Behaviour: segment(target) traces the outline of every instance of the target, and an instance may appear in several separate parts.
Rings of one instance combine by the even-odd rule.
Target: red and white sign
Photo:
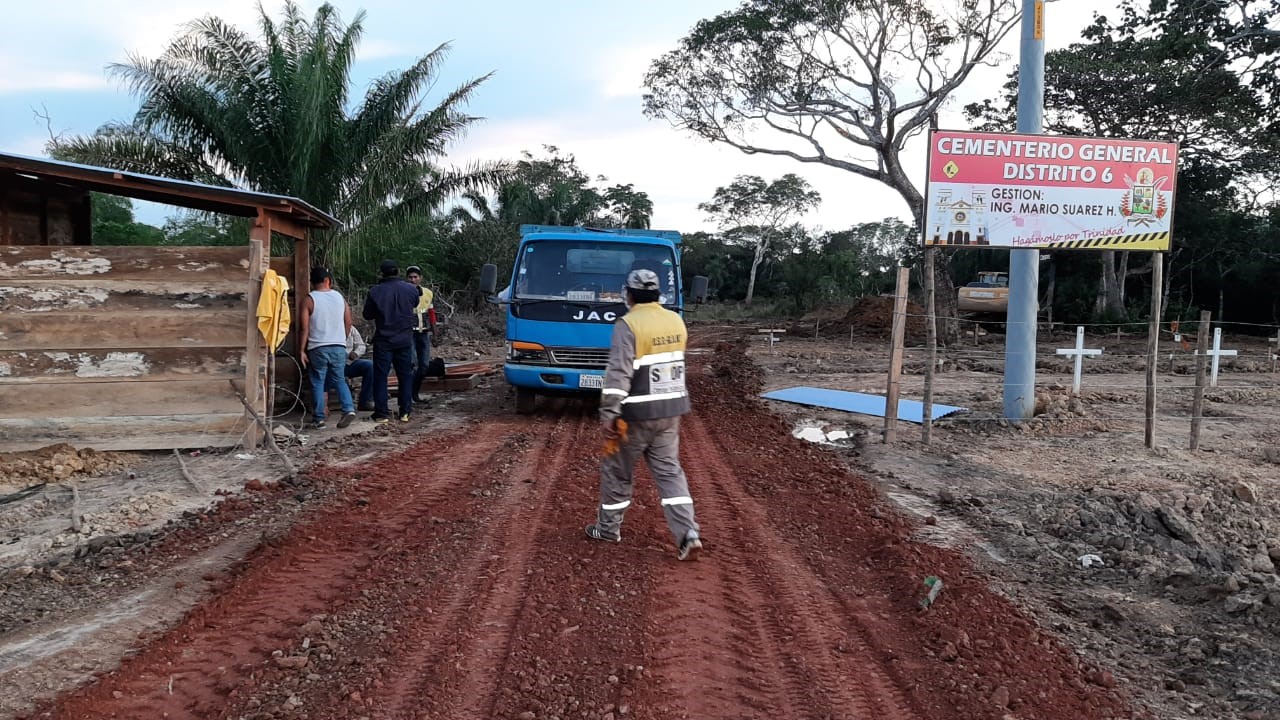
[[[1177,144],[1168,142],[935,130],[931,133],[926,201],[924,242],[928,245],[1066,249],[1110,249],[1161,251],[1169,250],[1177,169]]]

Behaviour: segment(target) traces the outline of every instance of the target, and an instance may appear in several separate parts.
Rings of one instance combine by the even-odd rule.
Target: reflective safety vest
[[[428,317],[428,313],[431,308],[433,299],[433,291],[424,287],[420,287],[420,295],[418,304],[415,309],[416,321],[415,331],[422,332],[430,328],[423,321]]]
[[[674,417],[689,413],[691,406],[686,387],[686,371],[684,355],[687,337],[686,326],[680,316],[656,303],[634,305],[622,319],[633,333],[635,340],[634,372],[629,393],[622,401],[622,417],[627,420],[649,420]]]

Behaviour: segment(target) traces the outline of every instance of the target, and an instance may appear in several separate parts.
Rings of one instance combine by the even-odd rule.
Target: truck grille
[[[558,366],[592,368],[603,368],[607,366],[609,354],[608,349],[579,348],[549,348],[551,363]]]

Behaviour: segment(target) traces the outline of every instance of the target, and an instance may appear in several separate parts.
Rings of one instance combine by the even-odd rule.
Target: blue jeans
[[[347,363],[344,373],[345,378],[361,377],[360,393],[357,406],[366,406],[372,403],[373,393],[373,362],[369,359],[358,359]],[[328,390],[332,391],[337,389],[338,380],[336,376],[330,375],[326,386]]]
[[[346,367],[345,374],[347,378],[357,377],[361,378],[361,384],[358,404],[363,407],[372,403],[374,391],[374,368],[373,361],[369,359],[359,359],[349,363]]]
[[[383,344],[375,343],[373,350],[374,378],[374,417],[389,417],[388,377],[393,365],[395,370],[398,383],[398,407],[400,415],[407,415],[412,413],[413,381],[413,349],[411,345],[395,348],[387,347]]]
[[[320,347],[308,350],[309,372],[314,400],[314,418],[317,423],[325,418],[325,392],[330,377],[335,379],[344,378],[347,353],[345,346],[332,345]],[[354,413],[354,407],[349,388],[344,379],[336,382],[341,407],[343,414]]]
[[[428,366],[431,359],[431,334],[427,332],[414,332],[414,375],[413,390],[415,397],[420,391],[422,383],[426,375]]]

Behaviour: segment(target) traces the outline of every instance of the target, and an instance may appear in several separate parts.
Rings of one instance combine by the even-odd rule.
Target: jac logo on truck
[[[615,322],[617,318],[617,314],[612,311],[606,311],[602,313],[595,310],[579,310],[577,314],[573,315],[571,319],[577,321],[600,322]]]

